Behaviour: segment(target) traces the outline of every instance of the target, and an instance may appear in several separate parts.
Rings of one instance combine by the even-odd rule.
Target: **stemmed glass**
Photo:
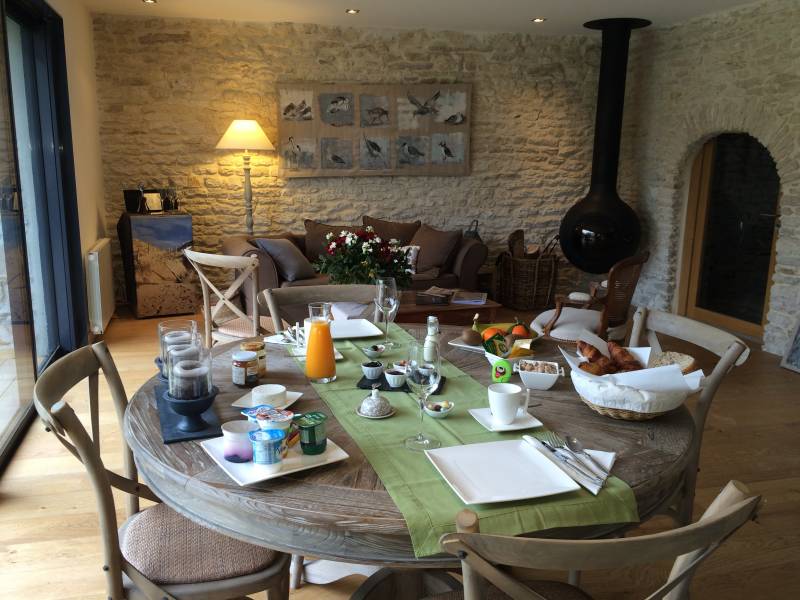
[[[437,388],[441,377],[441,362],[439,346],[435,346],[425,349],[421,343],[410,343],[406,370],[407,382],[413,394],[417,396],[420,410],[420,432],[415,436],[410,437],[405,440],[405,445],[409,450],[420,451],[438,448],[441,446],[441,442],[435,438],[426,436],[422,431],[424,415],[424,407],[430,394]]]
[[[376,280],[376,288],[375,305],[380,312],[385,325],[385,339],[384,344],[389,346],[388,335],[389,324],[395,313],[399,305],[399,298],[395,278],[380,278]]]

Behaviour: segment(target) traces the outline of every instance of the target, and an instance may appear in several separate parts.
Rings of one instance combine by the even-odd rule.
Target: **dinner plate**
[[[344,460],[350,458],[348,454],[329,438],[328,438],[325,452],[318,455],[307,455],[303,454],[299,443],[289,449],[287,455],[283,460],[281,470],[277,472],[269,472],[268,467],[249,462],[245,463],[233,463],[225,460],[223,450],[223,437],[217,437],[200,442],[201,446],[229,477],[242,487],[247,485],[276,478],[289,474]]]
[[[469,505],[512,501],[544,497],[577,490],[581,487],[531,445],[520,439],[448,447],[425,451],[430,461],[462,501]]]
[[[521,430],[534,428],[543,426],[543,423],[525,411],[518,410],[517,416],[512,423],[505,425],[496,423],[489,407],[473,409],[468,411],[473,417],[477,421],[488,430],[494,432],[500,432]]]
[[[385,333],[373,323],[366,319],[348,319],[346,320],[333,320],[331,323],[331,334],[334,339],[348,339],[372,337],[383,335]]]
[[[278,403],[269,402],[270,405],[277,409],[285,409],[293,404],[302,396],[302,392],[291,391],[287,390],[285,401]],[[253,402],[251,392],[248,392],[232,403],[233,407],[250,408],[259,405]]]
[[[288,350],[290,355],[302,361],[306,359],[306,347],[300,347],[292,346],[288,348]],[[339,361],[344,359],[344,357],[339,350],[334,348],[334,357],[335,361]]]

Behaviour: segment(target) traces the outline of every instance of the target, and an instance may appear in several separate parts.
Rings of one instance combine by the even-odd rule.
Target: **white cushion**
[[[408,263],[408,267],[411,271],[411,274],[417,273],[416,272],[418,257],[420,250],[421,246],[415,245],[407,245],[400,248],[401,250],[406,252],[406,258]]]
[[[550,337],[560,340],[574,343],[585,329],[595,334],[600,323],[601,312],[593,310],[564,307],[556,324],[550,332]],[[539,335],[544,335],[544,327],[553,317],[556,309],[552,309],[539,314],[531,324],[531,328]]]
[[[331,310],[334,320],[347,320],[353,318],[362,318],[365,314],[370,305],[354,302],[333,302],[331,308]]]
[[[577,292],[572,292],[568,295],[568,299],[575,302],[589,302],[591,299],[591,294],[584,292],[579,292],[575,291]]]

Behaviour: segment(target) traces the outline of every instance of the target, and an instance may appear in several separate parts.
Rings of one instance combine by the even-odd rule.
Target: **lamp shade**
[[[274,147],[256,120],[241,120],[237,119],[232,122],[216,146],[216,149],[223,150],[274,150]]]

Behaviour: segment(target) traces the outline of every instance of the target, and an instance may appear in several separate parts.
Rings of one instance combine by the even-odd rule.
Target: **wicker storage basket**
[[[518,310],[529,310],[550,307],[557,278],[558,258],[554,250],[559,236],[555,236],[545,246],[542,250],[533,254],[515,256],[510,252],[503,252],[498,259],[498,270],[499,278],[498,301],[505,306]]]

